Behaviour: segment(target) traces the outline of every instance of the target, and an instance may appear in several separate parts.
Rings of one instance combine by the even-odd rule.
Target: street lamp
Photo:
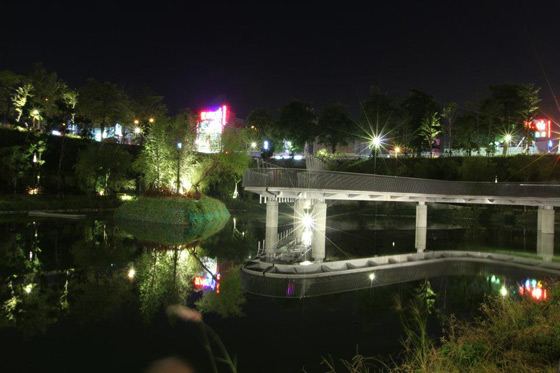
[[[504,151],[505,155],[507,155],[509,147],[509,144],[512,139],[512,135],[510,134],[506,134],[504,138]]]
[[[148,121],[150,122],[148,123],[154,123],[155,119],[152,117],[150,117]]]
[[[134,119],[134,124],[137,125],[139,124],[139,120],[138,119]]]
[[[139,127],[135,127],[134,129],[134,133],[137,135],[141,133],[141,128]]]
[[[372,138],[371,143],[374,149],[374,175],[376,171],[376,169],[377,155],[379,147],[381,144],[382,140],[380,136],[376,135]]]

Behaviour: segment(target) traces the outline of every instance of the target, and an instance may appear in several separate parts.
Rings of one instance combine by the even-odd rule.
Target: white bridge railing
[[[291,228],[277,234],[276,246],[277,248],[287,243],[293,239],[294,229],[295,228]],[[258,241],[257,253],[257,257],[264,255],[265,251],[266,243],[266,239],[261,240],[263,241]]]

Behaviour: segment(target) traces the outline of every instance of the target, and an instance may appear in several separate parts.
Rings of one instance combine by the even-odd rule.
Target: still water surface
[[[110,215],[91,216],[81,221],[45,219],[11,218],[0,221],[0,300],[1,304],[0,339],[3,345],[0,371],[140,371],[157,358],[173,355],[182,356],[201,371],[207,371],[209,367],[201,342],[199,325],[190,323],[170,324],[165,313],[166,305],[181,303],[203,310],[204,321],[218,333],[231,355],[236,355],[240,372],[270,372],[327,371],[321,357],[352,358],[358,348],[361,354],[386,357],[399,352],[402,330],[395,307],[395,296],[399,295],[405,302],[424,282],[414,282],[313,298],[295,299],[275,299],[244,293],[239,284],[239,264],[256,254],[258,241],[264,239],[264,214],[233,213],[233,217],[219,233],[174,232],[152,226],[129,226],[116,224]],[[388,218],[353,212],[328,218],[327,260],[414,252],[414,217]],[[431,250],[482,250],[536,257],[537,232],[518,225],[497,224],[473,222],[454,223],[430,221],[427,248]],[[485,295],[498,293],[505,283],[514,290],[519,280],[482,271],[473,275],[430,278],[430,285],[436,295],[436,311],[430,323],[430,332],[436,337],[440,332],[439,318],[452,313],[467,319],[472,319]],[[286,218],[281,223],[288,227],[290,219]],[[554,247],[558,247],[558,233]]]

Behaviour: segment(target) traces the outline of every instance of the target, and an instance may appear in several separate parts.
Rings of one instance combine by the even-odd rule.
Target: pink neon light
[[[222,110],[222,125],[225,125],[226,124],[226,120],[227,116],[226,118],[227,106],[225,105],[223,105]]]
[[[547,132],[548,134],[548,138],[551,138],[551,122],[552,121],[548,120],[548,128]]]

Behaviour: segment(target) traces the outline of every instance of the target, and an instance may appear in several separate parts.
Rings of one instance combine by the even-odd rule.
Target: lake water
[[[170,304],[183,304],[204,310],[204,320],[220,337],[229,353],[237,358],[239,372],[311,372],[327,370],[321,358],[350,359],[357,350],[363,355],[386,357],[399,353],[403,334],[395,299],[398,295],[405,303],[426,284],[420,281],[312,298],[294,299],[270,298],[244,293],[239,284],[239,265],[256,254],[258,241],[264,239],[264,210],[260,205],[253,213],[232,213],[232,218],[220,232],[177,241],[182,233],[159,227],[118,225],[110,215],[91,216],[79,221],[14,217],[0,219],[0,300],[1,304],[0,337],[3,345],[0,371],[140,371],[158,358],[174,355],[187,360],[200,371],[209,371],[208,359],[202,344],[200,323],[170,323],[164,309]],[[358,211],[333,213],[328,220],[326,260],[414,252],[414,216],[382,217],[369,207]],[[537,233],[533,226],[492,217],[483,221],[429,221],[427,250],[480,250],[536,257]],[[467,275],[430,278],[429,285],[435,293],[435,306],[428,326],[433,337],[440,336],[441,320],[452,313],[470,320],[487,294],[498,294],[505,285],[514,290],[521,284],[519,275],[493,274],[488,270]],[[280,219],[280,230],[289,228],[290,218],[286,216]],[[554,247],[559,248],[557,231]],[[219,371],[228,371],[223,365]]]

